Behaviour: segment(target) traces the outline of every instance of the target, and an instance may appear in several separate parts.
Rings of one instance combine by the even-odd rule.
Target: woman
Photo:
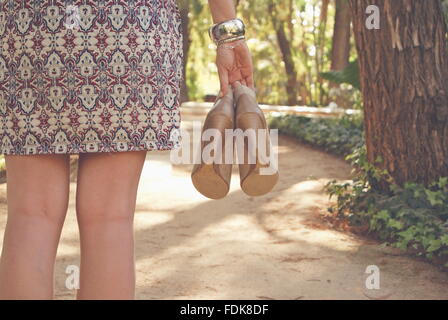
[[[79,167],[76,194],[76,208],[81,240],[81,262],[79,299],[134,299],[135,283],[133,230],[133,217],[140,174],[148,150],[171,150],[178,146],[179,110],[179,86],[182,75],[182,39],[179,10],[174,0],[97,1],[89,0],[5,0],[0,2],[0,148],[6,159],[8,215],[0,264],[0,299],[51,299],[53,295],[53,270],[58,243],[69,201],[69,154],[79,154]],[[228,38],[217,42],[217,64],[223,96],[237,80],[253,89],[251,56],[243,39],[219,34]],[[233,0],[209,0],[209,6],[215,23],[220,25],[236,18]]]

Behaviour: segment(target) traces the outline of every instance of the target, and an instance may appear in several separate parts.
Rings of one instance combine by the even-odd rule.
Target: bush
[[[268,118],[269,126],[274,129],[278,129],[280,133],[294,137],[308,144],[322,148],[326,151],[337,155],[344,156],[352,153],[354,149],[363,145],[363,126],[361,117],[349,116],[345,116],[341,118],[333,119],[313,119],[301,116],[293,115],[281,115],[279,116],[271,116]]]
[[[347,155],[346,159],[351,162],[354,168],[354,180],[343,184],[333,181],[326,186],[326,190],[330,197],[337,197],[337,204],[329,210],[333,217],[345,222],[355,230],[366,232],[384,242],[391,245],[414,254],[448,266],[448,177],[441,178],[427,187],[414,183],[407,183],[401,187],[394,184],[387,171],[378,169],[377,165],[381,163],[383,159],[378,158],[374,164],[368,162],[363,139],[363,128],[361,119],[354,117],[345,117],[338,119],[313,119],[293,115],[273,116],[269,120],[271,128],[277,128],[281,133],[295,137],[302,141],[321,148],[338,155]],[[378,185],[379,181],[388,181],[390,186],[388,193],[378,190],[372,186]]]
[[[351,183],[340,184],[335,181],[328,184],[326,189],[329,194],[337,197],[337,205],[329,210],[340,219],[346,219],[350,225],[360,230],[366,230],[381,240],[398,248],[443,264],[448,268],[448,177],[441,178],[427,187],[414,183],[407,183],[402,187],[393,184],[386,171],[380,171],[367,161],[365,147],[359,149],[352,155],[348,157],[357,170],[357,175]],[[372,186],[382,179],[390,180],[390,192],[386,193],[376,190]]]

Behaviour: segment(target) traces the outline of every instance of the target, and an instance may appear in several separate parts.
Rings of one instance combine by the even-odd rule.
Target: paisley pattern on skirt
[[[180,136],[179,90],[182,76],[182,36],[179,10],[175,0],[0,0],[0,153],[16,155],[135,151],[140,150],[167,150],[180,147]]]

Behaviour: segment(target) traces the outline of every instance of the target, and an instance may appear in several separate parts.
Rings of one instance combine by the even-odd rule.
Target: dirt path
[[[440,272],[433,266],[407,257],[399,252],[359,238],[332,230],[318,217],[330,204],[322,189],[326,182],[333,179],[345,180],[349,177],[350,167],[341,160],[299,144],[287,138],[280,138],[280,160],[281,180],[272,193],[260,198],[250,198],[240,190],[238,172],[234,171],[231,192],[224,200],[209,201],[194,190],[189,177],[190,166],[170,166],[169,153],[149,153],[141,179],[135,222],[137,271],[137,298],[142,299],[384,299],[448,299],[448,274]],[[61,299],[74,299],[74,291],[65,288],[66,266],[79,264],[78,238],[74,207],[74,193],[77,186],[72,183],[69,211],[59,248],[56,269],[56,298]],[[366,267],[373,264],[380,268],[381,290],[369,290],[365,288]],[[4,183],[0,188],[0,230],[2,239],[6,215],[5,193],[7,188]],[[185,120],[184,124],[187,128],[191,123]]]

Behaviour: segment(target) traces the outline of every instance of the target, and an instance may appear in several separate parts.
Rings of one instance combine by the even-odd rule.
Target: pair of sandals
[[[248,196],[259,196],[269,193],[279,180],[278,167],[273,155],[268,126],[263,112],[258,105],[254,91],[248,87],[237,82],[227,95],[216,100],[213,107],[207,115],[202,130],[201,152],[198,153],[201,159],[194,165],[191,177],[194,186],[201,194],[211,199],[222,199],[229,193],[233,164],[235,159],[233,151],[237,151],[241,188]]]

